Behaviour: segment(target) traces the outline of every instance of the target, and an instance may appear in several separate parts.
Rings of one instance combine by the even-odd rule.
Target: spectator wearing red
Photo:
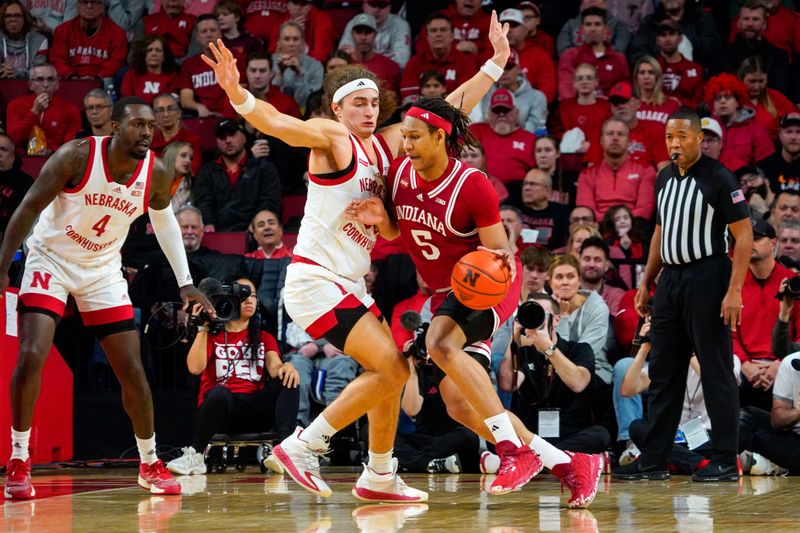
[[[254,36],[264,41],[269,41],[274,30],[276,31],[284,20],[287,12],[287,0],[251,0],[242,6],[245,11],[245,19],[244,30]]]
[[[482,9],[480,0],[454,0],[447,8],[438,12],[450,19],[453,29],[455,47],[458,51],[475,56],[477,61],[482,62],[489,58],[492,54],[492,47],[488,37],[490,18]],[[417,39],[416,54],[421,53],[429,47],[426,35],[427,31],[424,25]]]
[[[283,243],[282,239],[283,235],[283,227],[276,213],[267,209],[257,212],[248,227],[248,232],[252,234],[253,238],[259,247],[252,252],[244,254],[244,257],[258,259],[277,259],[294,256],[291,248]]]
[[[178,67],[163,37],[156,35],[149,35],[133,43],[130,58],[131,66],[123,78],[121,89],[122,96],[136,96],[143,99],[151,106],[155,97],[160,94],[173,92],[177,91]]]
[[[551,58],[555,55],[555,42],[552,36],[543,30],[539,28],[542,22],[541,11],[538,5],[530,1],[526,0],[517,4],[517,9],[523,14],[523,23],[528,29],[528,34],[526,39],[529,44],[540,47],[546,51]]]
[[[145,35],[157,35],[163,37],[168,44],[173,57],[182,58],[186,56],[190,42],[192,30],[195,20],[195,16],[185,12],[183,0],[164,0],[160,10],[143,18],[144,30]]]
[[[508,38],[509,44],[518,54],[522,74],[526,76],[532,87],[544,93],[549,104],[556,98],[556,76],[555,65],[550,55],[541,48],[527,42],[529,28],[525,25],[522,11],[515,9],[506,9],[500,14],[498,21],[509,24]]]
[[[383,80],[387,88],[399,93],[401,73],[399,65],[387,57],[376,52],[375,45],[377,34],[377,24],[373,16],[365,13],[361,13],[352,18],[352,29],[353,51],[351,55],[351,63],[363,65]]]
[[[104,15],[104,6],[102,0],[78,0],[77,7],[78,16],[58,26],[53,33],[50,61],[61,78],[97,78],[112,79],[125,64],[128,49],[126,32]]]
[[[477,69],[476,57],[459,52],[453,44],[454,40],[452,24],[448,17],[438,13],[434,13],[428,17],[425,24],[428,43],[428,49],[410,59],[403,73],[400,92],[403,102],[417,100],[419,93],[420,76],[430,70],[435,70],[441,73],[445,78],[447,86],[447,93],[451,92],[471,77]]]
[[[507,89],[497,89],[492,95],[489,106],[488,123],[473,123],[470,127],[471,132],[482,144],[486,152],[491,155],[486,161],[488,172],[498,178],[505,184],[523,179],[527,171],[535,166],[534,149],[536,138],[534,134],[521,128],[519,124],[519,113],[515,106],[513,96]]]
[[[633,86],[634,94],[640,103],[636,113],[637,120],[646,124],[652,123],[654,127],[665,128],[668,117],[681,106],[678,100],[665,95],[663,91],[663,75],[658,61],[650,55],[644,55],[636,63],[633,70]]]
[[[211,14],[213,10],[214,2],[207,0],[179,0],[183,7],[187,14],[188,13],[195,16],[195,17],[203,15]],[[162,3],[165,3],[170,0],[153,0],[153,6],[156,11],[161,7]]]
[[[786,51],[790,57],[800,49],[800,35],[798,28],[800,17],[795,11],[784,6],[780,0],[760,0],[759,2],[764,8],[766,16],[766,27],[763,33],[764,39],[774,46]],[[736,36],[740,31],[739,21],[741,14],[737,14],[732,21],[729,38],[729,42],[734,42]]]
[[[743,166],[750,165],[771,155],[774,151],[774,147],[764,127],[756,121],[754,109],[745,105],[749,100],[747,89],[741,81],[733,75],[724,73],[710,79],[705,88],[705,101],[714,116],[724,128],[725,138],[720,160],[729,170],[734,171]]]
[[[606,211],[613,206],[624,205],[630,208],[634,216],[649,221],[652,217],[655,205],[655,171],[652,167],[638,165],[628,154],[628,140],[629,126],[623,121],[612,117],[603,124],[600,143],[603,150],[603,159],[601,163],[592,166],[580,173],[577,191],[577,204],[591,208],[595,213],[596,219],[602,219]]]
[[[219,23],[222,34],[222,39],[227,48],[241,57],[246,57],[251,53],[263,48],[263,42],[246,31],[241,29],[242,20],[241,9],[235,0],[220,0],[214,5],[213,13],[216,17]]]
[[[157,127],[154,133],[150,149],[159,156],[169,144],[177,142],[186,142],[191,144],[193,150],[192,167],[192,174],[197,175],[202,164],[202,143],[200,137],[195,133],[183,126],[181,118],[181,111],[178,100],[172,93],[167,93],[157,96],[153,101],[153,106]]]
[[[607,13],[604,9],[593,7],[588,7],[581,12],[581,26],[584,38],[584,44],[566,50],[559,60],[558,73],[559,101],[568,98],[575,96],[572,81],[575,68],[582,63],[588,63],[593,65],[597,68],[600,92],[607,94],[613,85],[621,81],[629,80],[630,75],[626,57],[612,48],[610,44],[605,40],[608,28],[606,20]]]
[[[752,56],[745,59],[739,69],[737,76],[744,84],[747,89],[749,98],[749,105],[756,110],[756,119],[765,129],[773,142],[777,141],[779,128],[779,119],[789,113],[796,111],[797,107],[785,96],[777,90],[768,87],[768,77],[764,60],[761,56]]]
[[[414,324],[409,322],[406,318],[404,321],[404,316],[409,310],[420,314],[425,303],[431,298],[431,293],[427,285],[417,271],[416,276],[418,291],[413,296],[401,301],[395,305],[392,312],[391,329],[392,336],[398,348],[402,351],[406,343],[414,338],[414,332],[411,327]]]
[[[195,39],[202,49],[200,53],[187,58],[182,64],[176,88],[180,91],[180,104],[183,109],[195,112],[201,118],[212,116],[232,117],[237,116],[230,104],[229,100],[224,90],[218,85],[214,71],[211,67],[202,60],[201,55],[204,54],[209,57],[214,58],[208,45],[212,42],[216,42],[222,36],[218,21],[212,14],[200,15],[195,21]],[[245,65],[245,59],[234,52],[238,65]]]
[[[669,163],[664,134],[664,126],[654,122],[645,123],[638,120],[636,114],[640,103],[638,99],[633,96],[632,87],[628,82],[621,82],[614,86],[609,93],[609,100],[613,117],[624,122],[628,125],[629,133],[628,153],[634,161],[644,166],[649,166],[660,169]],[[584,161],[594,164],[602,160],[603,154],[597,136],[586,153]]]
[[[680,25],[672,19],[666,19],[658,24],[656,28],[656,37],[655,41],[658,52],[657,58],[663,74],[663,90],[666,95],[676,98],[684,106],[695,110],[702,100],[702,89],[705,82],[704,70],[703,66],[688,59],[679,51],[679,47],[684,38]]]
[[[324,62],[336,47],[336,34],[333,22],[328,14],[314,6],[312,0],[288,0],[286,4],[287,11],[279,22],[277,26],[272,28],[271,36],[268,40],[271,53],[276,50],[281,25],[285,22],[290,21],[297,23],[303,30],[304,37],[307,48],[307,55],[320,62]]]
[[[34,152],[34,155],[49,155],[63,144],[72,139],[81,128],[81,114],[77,106],[55,94],[59,87],[59,79],[54,67],[47,63],[30,68],[28,84],[31,94],[12,99],[8,104],[7,111],[8,134],[16,146],[19,154],[32,153],[26,149],[30,140],[36,133],[35,128],[40,128],[44,135],[46,146]]]
[[[588,142],[577,151],[584,153],[589,149],[589,144],[595,137],[605,120],[611,116],[611,107],[606,97],[597,97],[598,79],[596,67],[585,62],[576,68],[573,77],[575,96],[559,102],[552,129],[553,134],[559,137],[565,132],[578,127],[583,133]]]

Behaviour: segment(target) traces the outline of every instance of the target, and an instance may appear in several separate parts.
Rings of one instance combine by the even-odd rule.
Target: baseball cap
[[[613,99],[628,101],[633,97],[633,93],[632,88],[630,83],[623,81],[616,84],[611,88],[608,94],[608,98],[610,101]]]
[[[752,218],[750,219],[752,227],[754,238],[765,237],[772,239],[776,239],[776,234],[775,230],[771,224],[760,218]]]
[[[538,5],[531,1],[525,0],[517,4],[517,9],[528,8],[534,11],[537,16],[541,17],[541,10]]]
[[[517,9],[509,8],[502,11],[498,19],[500,23],[506,22],[518,24],[520,25],[524,23],[524,19],[523,15],[521,11]]]
[[[701,120],[701,127],[702,131],[706,131],[710,132],[714,134],[721,139],[723,138],[723,132],[720,124],[717,120],[710,117],[703,117]]]
[[[663,20],[659,22],[656,28],[657,34],[665,31],[669,30],[682,34],[682,30],[680,26],[677,22],[673,20],[668,18]]]
[[[515,49],[511,48],[510,54],[507,60],[506,67],[507,68],[508,68],[513,65],[520,65],[520,58],[518,53]]]
[[[362,27],[366,27],[372,30],[377,32],[377,24],[374,16],[366,13],[361,13],[352,18],[352,28]]]
[[[389,6],[391,4],[391,0],[365,0],[365,4],[366,3],[372,6],[382,8]]]
[[[234,119],[224,119],[216,126],[215,133],[215,138],[223,138],[238,131],[245,133],[243,125],[238,121]]]
[[[498,89],[490,96],[489,109],[493,111],[497,109],[502,108],[509,110],[515,108],[514,96],[508,89]]]
[[[781,117],[780,122],[780,127],[784,128],[795,125],[800,126],[800,112],[791,112]]]

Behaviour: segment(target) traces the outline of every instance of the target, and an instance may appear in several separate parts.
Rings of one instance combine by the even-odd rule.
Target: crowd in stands
[[[484,171],[498,193],[503,224],[523,265],[522,303],[531,297],[552,313],[563,360],[549,361],[542,376],[536,346],[512,320],[497,332],[492,351],[494,377],[505,404],[534,430],[544,425],[541,412],[560,408],[559,428],[548,438],[566,450],[595,453],[613,449],[624,462],[635,456],[646,409],[648,344],[632,302],[655,225],[657,173],[671,164],[664,137],[668,116],[682,106],[697,111],[702,118],[702,152],[735,173],[751,211],[755,242],[743,296],[743,320],[733,339],[743,410],[740,448],[754,472],[800,472],[799,373],[792,365],[800,338],[800,320],[790,283],[800,265],[800,18],[793,1],[747,0],[728,3],[697,0],[580,1],[434,0],[429,2],[309,0],[0,0],[0,234],[46,158],[71,138],[110,135],[112,102],[123,96],[138,96],[152,106],[157,124],[151,147],[174,171],[173,204],[195,279],[210,277],[251,282],[271,348],[299,374],[298,422],[307,424],[315,404],[328,404],[359,371],[356,361],[294,325],[282,306],[281,291],[302,211],[308,153],[259,132],[238,117],[202,56],[210,54],[209,44],[221,38],[236,58],[243,86],[282,112],[299,118],[330,116],[321,94],[327,73],[350,63],[374,70],[399,104],[390,121],[398,122],[417,97],[446,95],[475,74],[491,50],[487,34],[492,8],[509,28],[510,57],[497,83],[470,114],[474,142],[453,156]],[[478,440],[450,419],[425,364],[411,359],[412,373],[401,407],[412,422],[397,440],[402,469],[442,471],[478,468]],[[415,335],[402,316],[412,310],[424,316],[428,291],[397,242],[378,241],[368,284],[402,351]],[[122,255],[133,298],[146,320],[155,304],[177,296],[146,214],[131,227]],[[684,423],[699,417],[708,429],[696,359],[689,376]],[[674,452],[675,471],[692,471],[703,463],[702,448]],[[207,424],[193,444],[202,447],[212,429]],[[437,447],[421,435],[446,436]],[[265,363],[271,372],[257,374],[266,381],[279,362]],[[186,371],[210,373],[203,364]],[[219,390],[214,401],[228,402]]]

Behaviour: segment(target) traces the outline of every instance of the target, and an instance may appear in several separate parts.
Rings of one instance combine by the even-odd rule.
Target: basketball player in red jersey
[[[12,455],[8,463],[4,492],[5,498],[28,499],[35,496],[28,447],[34,407],[41,385],[41,373],[68,296],[73,295],[85,325],[97,336],[121,385],[124,408],[131,419],[141,459],[138,484],[156,494],[180,494],[180,486],[156,456],[152,396],[141,364],[140,342],[121,268],[120,250],[132,221],[148,210],[156,236],[175,273],[184,303],[195,300],[213,314],[211,303],[193,286],[179,228],[170,205],[170,190],[173,174],[148,150],[156,125],[152,109],[140,98],[123,98],[115,104],[112,114],[112,136],[70,141],[53,154],[13,215],[0,248],[0,296],[9,284],[8,270],[13,255],[39,218],[27,243],[29,249],[19,295],[19,348],[17,364],[11,379]]]
[[[240,87],[234,57],[221,43],[211,47],[215,60],[203,58],[213,67],[219,84],[225,89],[235,109],[262,132],[278,137],[291,145],[311,148],[309,163],[309,193],[293,262],[287,270],[285,302],[289,316],[315,338],[323,337],[354,358],[366,369],[304,430],[299,429],[274,449],[274,457],[292,478],[310,492],[327,498],[332,492],[319,475],[318,455],[325,452],[331,436],[366,413],[369,419],[369,461],[352,492],[357,498],[368,501],[425,501],[428,494],[406,486],[396,473],[397,463],[391,456],[398,417],[400,393],[408,375],[407,364],[393,343],[390,331],[364,287],[363,278],[370,265],[369,253],[378,235],[374,226],[344,219],[344,211],[352,200],[386,195],[385,178],[391,160],[402,150],[399,125],[390,126],[377,135],[374,130],[394,109],[373,73],[358,66],[343,67],[326,78],[323,100],[337,120],[313,119],[304,122],[278,112],[269,102],[259,101]],[[501,75],[510,51],[506,36],[509,26],[501,26],[493,13],[489,33],[495,54],[474,77],[448,96],[448,100],[470,111]],[[524,473],[514,485],[521,486],[529,475]]]
[[[518,267],[500,219],[496,192],[484,173],[447,154],[459,154],[464,143],[472,141],[466,115],[440,98],[422,98],[409,110],[402,125],[403,148],[407,156],[393,161],[387,180],[388,196],[386,200],[394,217],[389,217],[383,199],[354,200],[345,212],[348,218],[377,226],[381,235],[389,239],[402,236],[420,275],[434,292],[431,301],[432,320],[425,339],[429,356],[444,373],[440,390],[451,417],[495,444],[502,463],[489,492],[501,493],[514,489],[507,484],[509,463],[502,462],[503,456],[514,455],[533,462],[533,476],[546,466],[571,489],[570,507],[586,507],[595,496],[603,460],[597,455],[576,454],[568,455],[527,430],[518,418],[504,409],[489,378],[490,350],[483,342],[489,339],[498,325],[506,321],[517,308],[522,277],[514,275]],[[491,251],[504,260],[512,273],[512,284],[505,299],[494,308],[483,311],[472,310],[457,300],[450,287],[450,274],[457,261],[477,247]]]

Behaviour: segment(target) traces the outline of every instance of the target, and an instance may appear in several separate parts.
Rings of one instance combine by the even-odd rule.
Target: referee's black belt
[[[666,268],[674,270],[679,270],[693,267],[698,266],[704,264],[708,262],[713,262],[719,260],[723,258],[728,258],[727,253],[718,253],[712,255],[706,256],[688,263],[676,264],[666,263],[662,263],[663,268]]]

